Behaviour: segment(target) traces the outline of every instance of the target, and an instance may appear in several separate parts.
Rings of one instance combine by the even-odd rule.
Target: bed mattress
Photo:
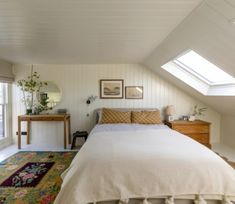
[[[63,182],[61,190],[56,199],[55,203],[59,204],[68,203],[80,204],[93,203],[131,203],[129,204],[141,203],[145,204],[150,203],[180,203],[184,204],[192,203],[196,200],[198,204],[213,203],[222,203],[230,204],[232,200],[235,200],[235,171],[223,160],[217,155],[207,148],[188,137],[170,129],[166,126],[162,125],[124,125],[97,125],[92,131],[87,141],[74,159],[70,167],[63,173]]]

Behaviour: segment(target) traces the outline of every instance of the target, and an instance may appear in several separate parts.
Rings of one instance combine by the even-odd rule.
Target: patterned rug
[[[1,182],[0,187],[16,187],[14,188],[21,187],[35,187],[49,170],[53,166],[54,162],[28,162],[21,168],[14,173],[2,183]]]
[[[68,168],[72,160],[77,152],[19,152],[6,160],[0,163],[0,204],[52,204],[54,200],[60,189],[62,181],[60,176],[63,171]]]

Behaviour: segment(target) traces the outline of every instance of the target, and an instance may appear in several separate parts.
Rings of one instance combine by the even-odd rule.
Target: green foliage
[[[31,69],[31,74],[24,79],[19,80],[17,83],[18,87],[20,87],[20,88],[23,93],[23,100],[26,109],[33,109],[37,103],[37,95],[39,95],[40,91],[40,90],[42,87],[47,85],[47,82],[44,82],[40,81],[40,75],[36,72],[33,71],[33,66]]]
[[[35,106],[35,111],[37,114],[43,111],[51,110],[53,108],[49,107],[48,108],[48,103],[49,103],[48,99],[50,98],[46,97],[42,97],[40,94],[38,102]]]
[[[207,107],[199,108],[198,105],[196,105],[194,106],[193,115],[198,116],[196,115],[200,116],[204,115],[204,113],[207,109]]]
[[[39,92],[41,87],[44,87],[42,86],[47,85],[47,82],[43,82],[39,81],[40,76],[37,72],[33,72],[30,76],[27,77],[27,79],[23,79],[18,81],[17,84],[21,89],[23,91],[31,93],[35,92]]]

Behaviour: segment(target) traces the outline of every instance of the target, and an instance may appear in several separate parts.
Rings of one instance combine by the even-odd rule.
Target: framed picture
[[[143,99],[143,86],[126,86],[125,89],[125,98],[128,99]]]
[[[188,118],[190,117],[186,116],[182,116],[182,120],[187,121],[188,121]]]
[[[103,79],[101,80],[100,81],[100,98],[103,99],[122,99],[123,97],[123,88],[124,80],[120,79]]]

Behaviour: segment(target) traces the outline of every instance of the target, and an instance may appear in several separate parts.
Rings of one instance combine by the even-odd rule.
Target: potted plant
[[[189,116],[189,121],[194,121],[196,118],[196,116],[203,116],[205,111],[208,109],[205,107],[201,108],[200,109],[198,105],[194,105],[193,112],[193,114]]]
[[[17,82],[18,88],[19,86],[23,94],[23,102],[25,106],[26,112],[26,114],[31,114],[33,113],[33,109],[37,103],[38,98],[36,97],[38,96],[40,92],[40,88],[45,85],[47,85],[47,82],[43,82],[38,79],[40,79],[40,75],[36,72],[33,71],[33,65],[31,69],[31,73],[26,79],[22,79]]]

